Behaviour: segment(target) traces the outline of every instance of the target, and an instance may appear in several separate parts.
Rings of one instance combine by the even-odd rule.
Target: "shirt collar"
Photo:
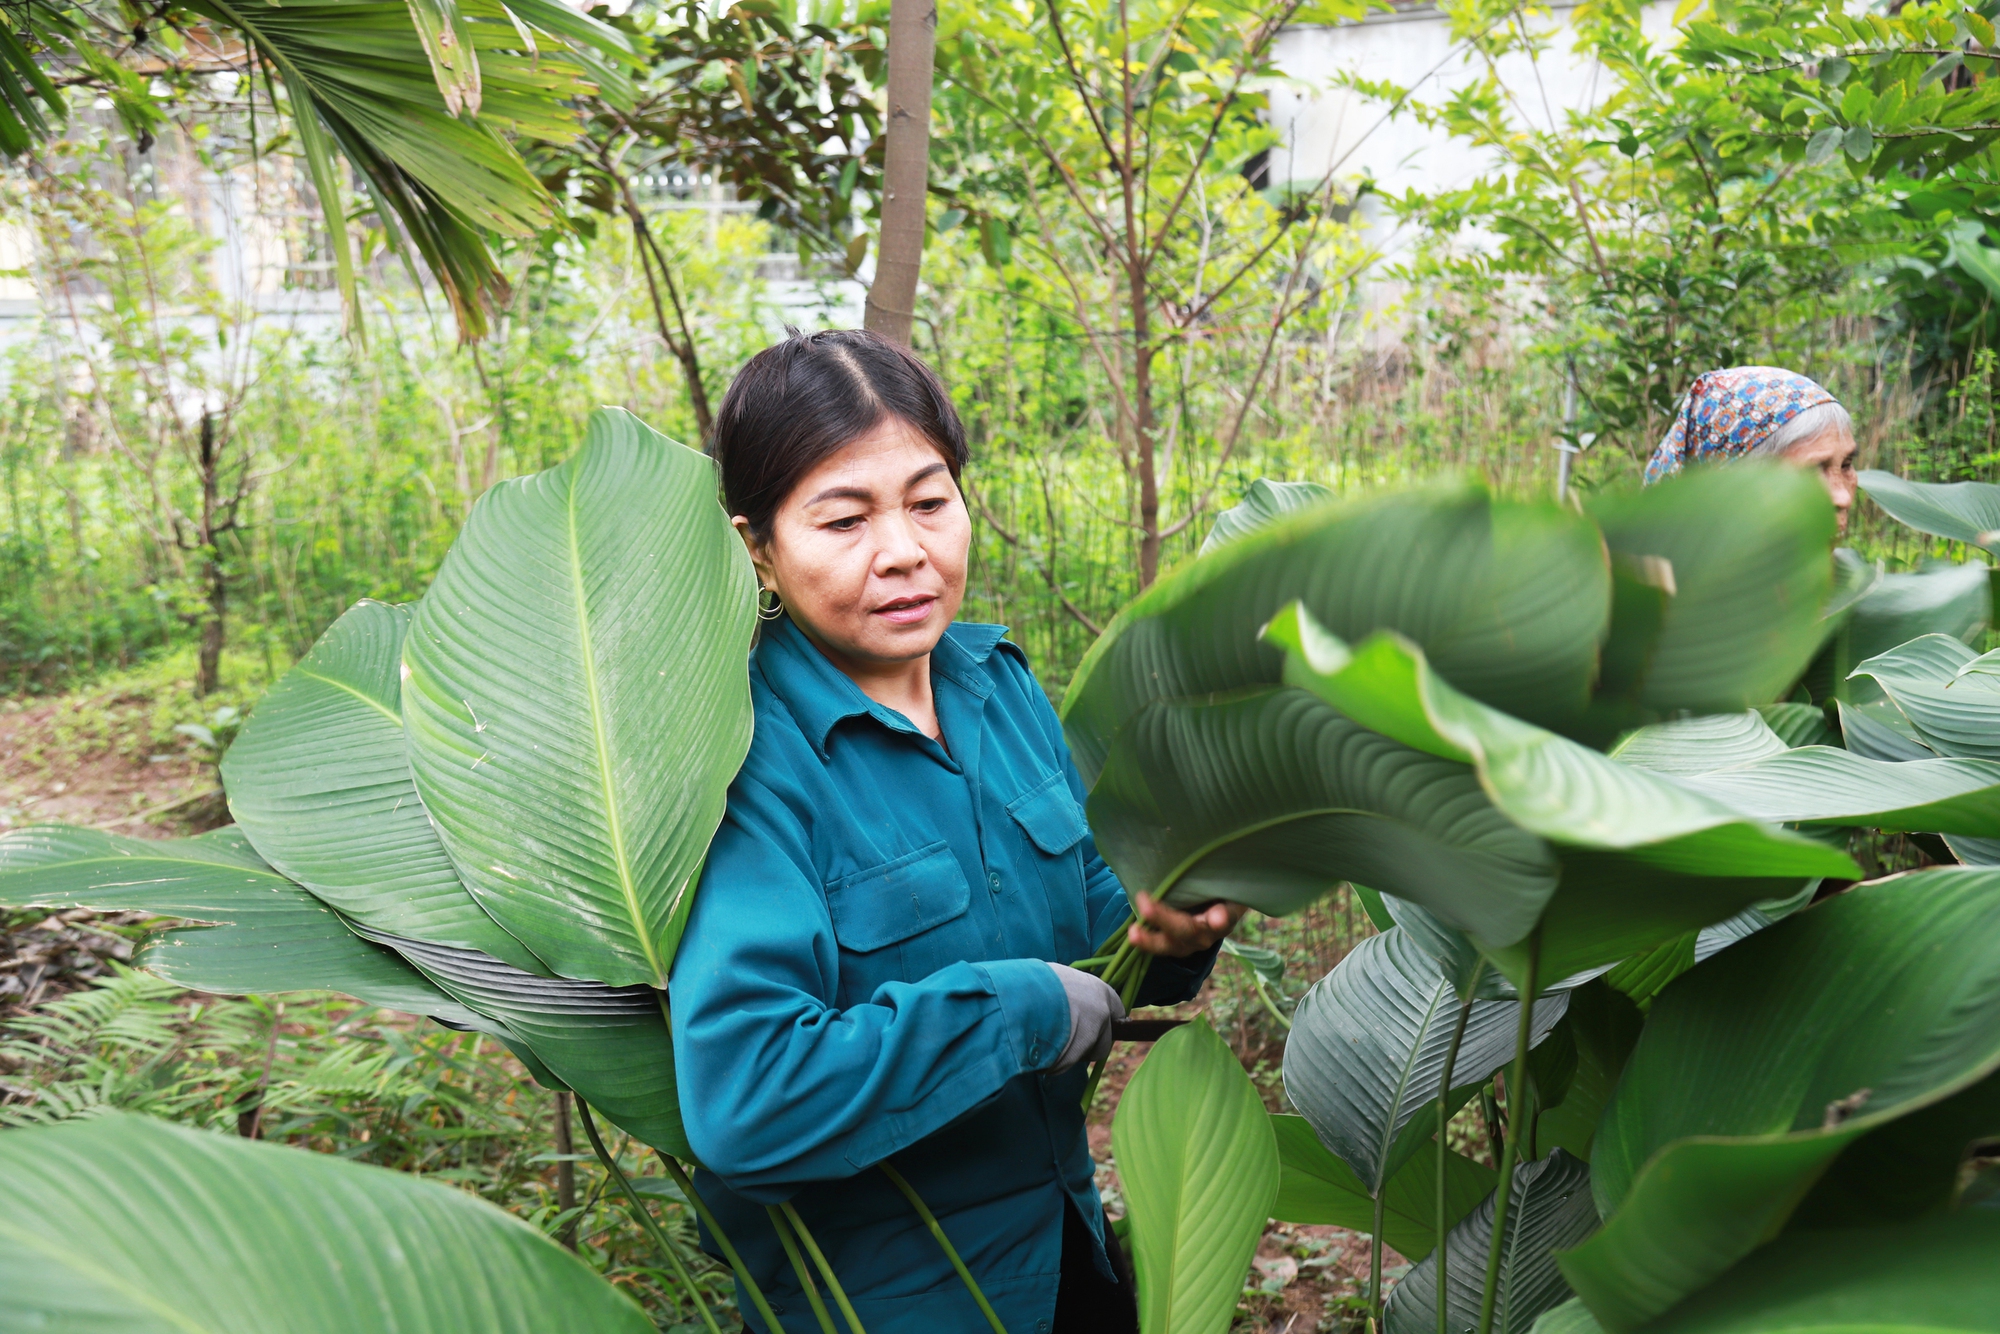
[[[916,733],[907,720],[871,700],[809,641],[787,615],[764,624],[755,657],[767,683],[785,704],[820,758],[828,758],[827,739],[836,725],[850,717],[871,716],[892,730]],[[931,655],[932,672],[983,701],[996,687],[986,663],[1008,630],[1005,626],[967,622],[950,624]]]

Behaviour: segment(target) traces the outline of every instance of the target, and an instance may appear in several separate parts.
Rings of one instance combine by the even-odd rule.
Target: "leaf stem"
[[[1458,1014],[1444,1063],[1438,1105],[1438,1138],[1436,1204],[1436,1240],[1435,1244],[1437,1285],[1436,1304],[1437,1334],[1447,1334],[1447,1189],[1449,1098],[1456,1061],[1474,1002],[1474,995],[1484,964],[1483,959],[1476,969]]]
[[[767,1206],[767,1213],[807,1297],[812,1310],[823,1334],[838,1334],[818,1291],[809,1269],[796,1244],[783,1214],[774,1206]]]
[[[720,1328],[685,1264],[651,1213],[640,1200],[635,1189],[604,1144],[587,1103],[579,1096],[575,1102],[596,1156],[616,1181],[642,1226],[687,1290],[700,1316],[712,1334],[721,1334]]]
[[[779,1207],[811,1257],[816,1267],[824,1278],[830,1292],[853,1334],[866,1334],[833,1270],[794,1206],[785,1201]]]
[[[876,1165],[912,1205],[921,1217],[965,1285],[995,1334],[1008,1334],[1004,1327],[968,1268],[950,1241],[930,1209],[898,1171],[885,1161]]]
[[[1252,980],[1255,991],[1267,1010],[1285,1030],[1289,1031],[1292,1027],[1292,1022],[1278,1007],[1272,999],[1262,978],[1253,974]]]
[[[722,1250],[738,1281],[748,1293],[759,1314],[763,1317],[769,1330],[775,1334],[783,1328],[764,1295],[717,1219],[696,1190],[692,1181],[679,1162],[664,1152],[658,1155]]]
[[[1369,1305],[1373,1325],[1378,1331],[1383,1325],[1383,1301],[1381,1292],[1383,1243],[1382,1234],[1385,1218],[1386,1180],[1378,1185],[1373,1202],[1373,1230],[1370,1237],[1370,1268]]]
[[[1526,985],[1521,990],[1515,1057],[1507,1078],[1508,1104],[1504,1148],[1501,1158],[1477,1334],[1491,1334],[1498,1292],[1499,1267],[1503,1252],[1512,1181],[1517,1161],[1522,1120],[1532,1114],[1527,1093],[1528,1078],[1527,1065],[1531,1037],[1541,939],[1539,927],[1530,939]]]

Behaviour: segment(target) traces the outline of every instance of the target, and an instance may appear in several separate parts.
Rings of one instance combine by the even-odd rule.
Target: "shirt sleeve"
[[[849,1177],[929,1135],[999,1093],[1011,1079],[1053,1065],[1069,1033],[1069,1009],[1060,982],[1043,961],[1030,959],[955,963],[915,983],[885,983],[863,1003],[836,1009],[839,956],[826,900],[813,868],[807,831],[784,801],[745,773],[731,789],[727,815],[710,849],[699,892],[677,955],[669,990],[676,1072],[689,1142],[704,1165],[749,1199],[777,1203],[804,1182]]]

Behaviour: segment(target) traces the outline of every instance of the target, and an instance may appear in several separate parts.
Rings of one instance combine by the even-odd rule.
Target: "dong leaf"
[[[1258,638],[1261,627],[1282,607],[1300,600],[1335,633],[1354,638],[1387,627],[1422,645],[1442,675],[1476,697],[1534,720],[1557,724],[1581,718],[1608,620],[1609,576],[1599,535],[1582,517],[1551,506],[1502,503],[1473,488],[1434,488],[1312,508],[1278,520],[1160,579],[1119,614],[1086,655],[1064,700],[1063,719],[1075,760],[1093,785],[1119,728],[1150,701],[1280,683],[1281,656]]]
[[[755,590],[746,552],[716,501],[713,464],[617,410],[593,413],[583,450],[560,468],[495,486],[481,498],[417,611],[406,642],[403,705],[417,787],[464,882],[489,914],[557,973],[608,984],[664,987],[709,838],[720,821],[727,787],[748,748],[751,720],[746,668]]]
[[[1198,553],[1203,556],[1289,514],[1330,500],[1334,493],[1324,485],[1309,481],[1289,482],[1258,478],[1252,482],[1237,505],[1220,513]]]
[[[1587,1162],[1602,1109],[1619,1080],[1645,1021],[1637,1006],[1603,981],[1575,989],[1563,1019],[1577,1056],[1567,1092],[1560,1104],[1539,1114],[1536,1124],[1536,1142],[1539,1147],[1560,1147]]]
[[[1271,1115],[1281,1163],[1280,1189],[1271,1216],[1294,1224],[1335,1226],[1366,1234],[1375,1233],[1377,1203],[1350,1167],[1321,1144],[1308,1121],[1297,1115]],[[1409,1260],[1419,1260],[1435,1248],[1437,1208],[1437,1157],[1433,1146],[1411,1156],[1382,1190],[1380,1234],[1387,1245]],[[1492,1193],[1498,1178],[1493,1168],[1453,1151],[1446,1156],[1446,1226],[1452,1226]]]
[[[1924,636],[1936,634],[1964,642],[1974,641],[1991,621],[1992,605],[1988,571],[1985,566],[1935,563],[1918,572],[1883,574],[1846,610],[1830,619],[1828,641],[1801,681],[1814,701],[1823,704],[1830,699],[1861,703],[1878,701],[1881,694],[1871,678],[1849,678],[1855,665]]]
[[[1850,609],[1843,632],[1846,662],[1861,662],[1920,636],[1937,634],[1967,642],[1974,640],[1992,621],[1990,577],[1985,566],[1939,564],[1917,572],[1888,574]]]
[[[1394,634],[1380,633],[1353,649],[1318,625],[1304,608],[1293,604],[1272,620],[1265,637],[1286,649],[1286,681],[1312,692],[1355,721],[1419,750],[1472,765],[1493,804],[1517,824],[1555,844],[1565,867],[1556,893],[1541,916],[1539,974],[1558,978],[1616,960],[1795,888],[1787,879],[1854,874],[1853,864],[1841,853],[1754,820],[1682,783],[1623,763],[1470,699],[1437,677],[1418,648]],[[1484,895],[1480,886],[1466,885],[1455,905],[1423,904],[1472,938],[1518,986],[1524,982],[1530,945],[1523,939],[1484,933],[1471,919]]]
[[[0,834],[0,906],[142,912],[209,925],[172,929],[153,938],[134,961],[145,970],[192,989],[221,994],[263,994],[301,990],[336,990],[370,1004],[429,1016],[458,1027],[483,1027],[480,1018],[442,993],[392,952],[359,938],[327,907],[264,863],[234,826],[180,841],[147,840],[52,824]]]
[[[1555,1252],[1581,1242],[1599,1223],[1589,1187],[1590,1165],[1559,1148],[1542,1160],[1520,1164],[1513,1178],[1502,1245],[1493,1329],[1508,1334],[1527,1334],[1539,1316],[1569,1299],[1570,1292],[1557,1265]],[[1478,1327],[1492,1233],[1497,1191],[1448,1232],[1443,1256],[1446,1327],[1460,1331]],[[1385,1313],[1384,1334],[1433,1334],[1438,1327],[1439,1257],[1433,1255],[1408,1273],[1393,1289]]]
[[[1877,505],[1899,522],[1918,531],[1985,548],[1990,551],[2000,551],[2000,486],[1982,482],[1936,483],[1912,482],[1880,470],[1864,470],[1858,477],[1862,488]]]
[[[1782,702],[1760,707],[1757,712],[1787,747],[1796,748],[1811,745],[1839,745],[1841,740],[1830,722],[1826,710],[1818,705],[1794,702]]]
[[[1626,687],[1633,702],[1648,711],[1730,712],[1769,703],[1784,692],[1811,660],[1822,639],[1820,619],[1833,585],[1827,553],[1836,528],[1832,508],[1817,477],[1776,463],[1729,469],[1691,469],[1652,488],[1600,494],[1586,506],[1616,564],[1641,571],[1668,593],[1638,677]],[[1622,635],[1615,623],[1608,658]]]
[[[1758,711],[1721,713],[1646,726],[1626,735],[1609,753],[1623,763],[1657,772],[1676,775],[1701,774],[1733,767],[1784,753],[1788,747]]]
[[[1782,1227],[1816,1179],[1855,1141],[1889,1123],[1948,1100],[2000,1069],[2000,873],[1953,868],[1916,873],[1858,887],[1756,933],[1693,969],[1658,998],[1592,1146],[1593,1185],[1605,1228],[1561,1261],[1568,1280],[1608,1329],[1625,1331],[1660,1315],[1731,1268]]]
[[[1437,1101],[1460,1004],[1437,961],[1398,928],[1363,941],[1299,1001],[1285,1050],[1283,1072],[1287,1096],[1311,1124],[1322,1143],[1345,1162],[1372,1197],[1435,1134]],[[1474,1000],[1453,1068],[1453,1091],[1473,1089],[1513,1057],[1519,1015],[1518,1002]],[[1561,1017],[1568,999],[1561,994],[1536,1001],[1532,1034],[1537,1043]]]
[[[1531,927],[1556,886],[1556,865],[1546,845],[1493,809],[1467,765],[1433,757],[1365,729],[1301,690],[1267,687],[1208,702],[1179,700],[1150,703],[1120,732],[1087,808],[1099,847],[1127,887],[1185,905],[1226,898],[1275,914],[1297,911],[1347,878],[1419,903],[1458,903],[1468,882],[1483,892],[1465,912],[1482,931],[1503,940],[1517,939]]]
[[[442,990],[475,1012],[498,1021],[566,1086],[635,1138],[677,1158],[693,1161],[680,1114],[671,1038],[665,1015],[666,995],[643,985],[615,988],[598,983],[536,976],[475,952],[371,933],[371,938],[397,951]]]
[[[521,969],[547,975],[546,967],[488,916],[466,891],[433,827],[411,777],[400,705],[402,648],[411,613],[406,609],[366,599],[347,611],[265,696],[223,759],[222,774],[236,821],[271,864],[344,914],[380,932],[481,951]]]
[[[1865,758],[1893,762],[1937,758],[1937,753],[1919,739],[1915,729],[1895,706],[1885,701],[1856,705],[1843,700],[1839,704],[1843,745],[1850,751]]]
[[[1862,1329],[1889,1334],[1991,1334],[2000,1302],[2000,1211],[1974,1209],[1892,1225],[1791,1233],[1758,1250],[1718,1280],[1644,1327],[1648,1334],[1849,1334]]]
[[[1923,637],[1863,662],[1853,674],[1874,681],[1923,745],[1945,756],[2000,760],[2000,678],[1988,671],[1988,661],[1949,637],[1933,635]]]
[[[1450,981],[1456,996],[1462,1000],[1468,995],[1484,1000],[1517,1000],[1519,990],[1480,951],[1468,936],[1412,902],[1390,896],[1383,899],[1390,918],[1388,925],[1401,927],[1421,949],[1433,957]],[[1548,995],[1580,987],[1611,968],[1609,964],[1536,987],[1539,995]]]
[[[1203,1334],[1228,1325],[1279,1190],[1280,1164],[1276,1139],[1260,1096],[1231,1049],[1200,1017],[1158,1041],[1122,1093],[1113,1124],[1113,1145],[1132,1220],[1129,1237],[1142,1330],[1147,1334]]]
[[[1991,837],[2000,836],[2000,764],[1985,760],[1937,759],[1886,762],[1865,758],[1844,749],[1813,745],[1715,773],[1684,776],[1682,782],[1744,813],[1763,820],[1812,826],[1865,826],[1889,832],[1921,831]],[[2000,720],[2000,693],[1992,696],[1996,718]]]
[[[536,1334],[555,1329],[642,1334],[654,1327],[635,1303],[538,1230],[464,1190],[328,1155],[114,1115],[0,1135],[0,1329],[120,1330],[121,1334],[343,1334],[362,1329],[441,1334],[476,1329],[497,1334]]]

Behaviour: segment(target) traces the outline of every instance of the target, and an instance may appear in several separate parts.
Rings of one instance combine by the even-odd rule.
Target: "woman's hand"
[[[1143,892],[1136,896],[1135,913],[1140,920],[1128,930],[1128,939],[1138,949],[1158,956],[1181,958],[1208,949],[1230,933],[1248,909],[1245,905],[1221,900],[1191,914],[1159,902]]]

